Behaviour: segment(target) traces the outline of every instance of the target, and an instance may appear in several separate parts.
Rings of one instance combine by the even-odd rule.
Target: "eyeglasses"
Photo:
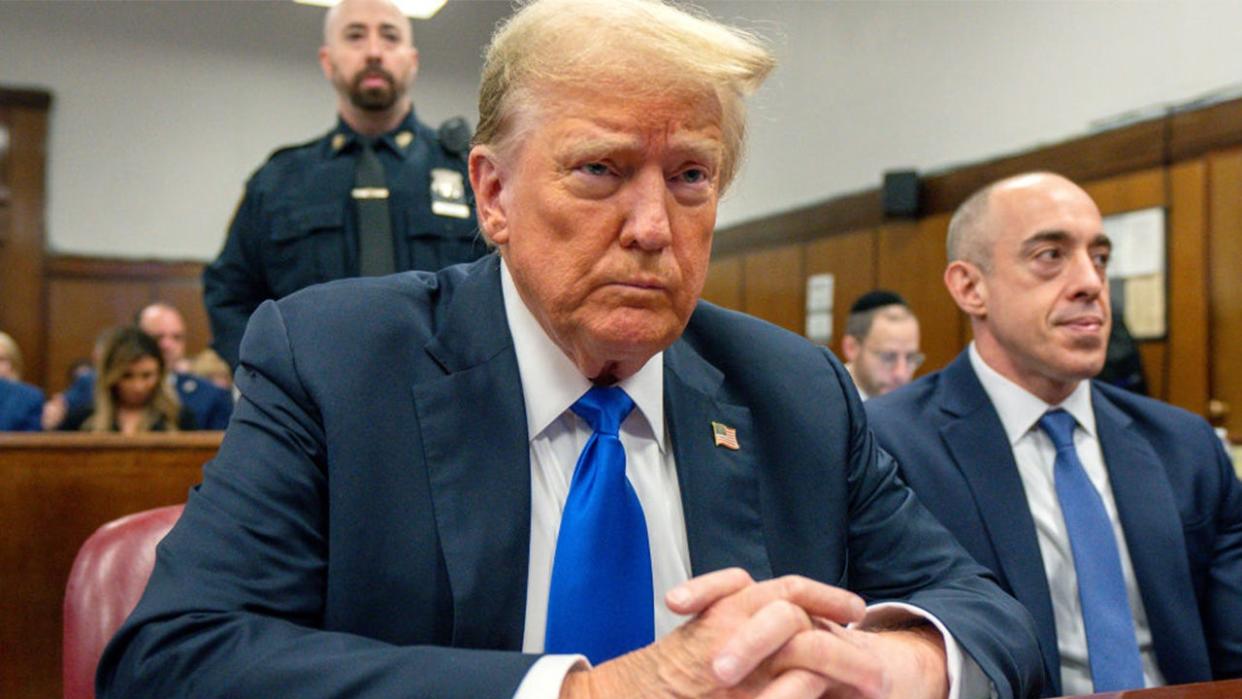
[[[924,354],[920,352],[905,353],[886,351],[876,351],[867,349],[866,351],[879,360],[886,368],[891,369],[896,368],[900,360],[904,359],[907,365],[912,371],[918,369],[924,362],[926,358]]]

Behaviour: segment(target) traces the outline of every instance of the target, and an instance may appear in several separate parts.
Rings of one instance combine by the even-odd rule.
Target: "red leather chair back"
[[[94,699],[94,678],[97,666],[105,646],[137,604],[153,569],[156,544],[167,534],[181,514],[184,505],[173,505],[132,514],[105,524],[87,539],[80,549],[70,573],[64,601],[63,676],[65,699]]]

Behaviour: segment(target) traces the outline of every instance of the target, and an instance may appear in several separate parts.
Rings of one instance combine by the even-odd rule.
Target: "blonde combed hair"
[[[701,11],[676,7],[661,0],[532,0],[497,28],[485,56],[479,99],[480,122],[473,142],[504,152],[522,137],[515,127],[518,114],[539,107],[540,91],[561,88],[619,89],[636,98],[682,93],[693,94],[714,93],[721,107],[724,150],[719,188],[725,190],[737,171],[743,150],[746,116],[744,99],[755,91],[775,66],[775,59],[754,34],[710,20]]]

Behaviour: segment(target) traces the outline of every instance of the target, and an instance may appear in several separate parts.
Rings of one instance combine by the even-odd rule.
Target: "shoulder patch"
[[[316,145],[323,140],[326,136],[318,136],[304,142],[282,146],[271,152],[266,160],[269,162],[286,153],[311,147]]]

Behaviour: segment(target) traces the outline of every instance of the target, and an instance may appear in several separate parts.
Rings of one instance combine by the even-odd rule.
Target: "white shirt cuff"
[[[970,655],[962,651],[959,645],[941,621],[934,615],[915,606],[898,602],[887,602],[868,607],[864,621],[850,626],[865,629],[870,626],[887,626],[904,617],[914,616],[928,620],[942,634],[946,655],[946,666],[949,682],[948,699],[996,699],[999,692]]]
[[[589,669],[590,665],[584,655],[563,655],[552,654],[542,656],[530,668],[513,696],[513,699],[558,699],[565,678],[570,671],[577,669]]]

